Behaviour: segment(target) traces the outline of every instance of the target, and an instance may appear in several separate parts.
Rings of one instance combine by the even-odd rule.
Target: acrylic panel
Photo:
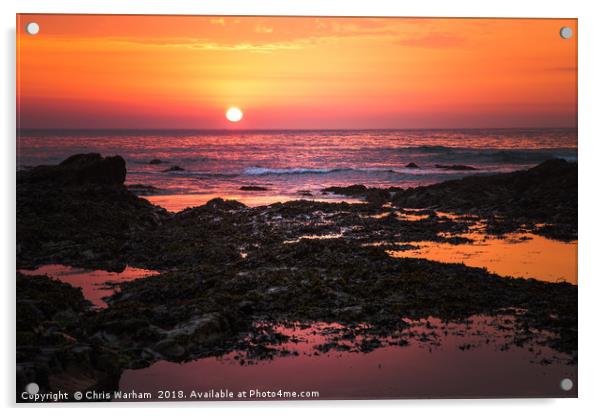
[[[16,401],[310,400],[351,399],[577,397],[577,19],[391,18],[18,14],[17,18]]]

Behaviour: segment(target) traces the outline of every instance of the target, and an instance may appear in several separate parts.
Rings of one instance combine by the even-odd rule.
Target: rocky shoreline
[[[458,244],[471,242],[461,235],[485,220],[487,233],[500,234],[523,229],[561,240],[577,239],[577,165],[554,159],[527,171],[491,176],[481,175],[415,189],[373,189],[361,185],[323,190],[366,199],[363,204],[330,203],[301,200],[250,208],[236,201],[214,199],[204,205],[172,214],[137,196],[123,184],[127,172],[121,157],[106,158],[92,154],[73,156],[57,166],[37,167],[17,173],[17,269],[30,269],[49,263],[118,271],[127,265],[160,271],[160,275],[123,283],[117,293],[107,300],[109,308],[92,311],[79,290],[45,277],[27,277],[17,274],[17,388],[19,392],[29,380],[36,379],[43,390],[73,390],[114,388],[122,369],[145,367],[158,360],[183,361],[242,349],[258,359],[272,357],[283,335],[270,330],[270,322],[337,322],[345,325],[340,338],[354,341],[356,350],[366,352],[409,330],[406,320],[435,317],[445,320],[461,320],[474,315],[513,314],[516,318],[516,343],[535,337],[535,332],[546,334],[545,344],[577,361],[577,287],[571,284],[499,277],[483,269],[414,259],[393,258],[386,253],[387,246],[424,241],[438,241]],[[409,208],[420,209],[421,218],[409,220],[402,216]],[[440,211],[456,213],[454,219]]]
[[[577,240],[577,163],[566,161],[562,159],[551,159],[531,169],[503,174],[467,176],[461,179],[448,181],[433,185],[406,189],[396,188],[368,188],[362,185],[327,188],[322,192],[365,198],[370,203],[378,205],[387,202],[398,208],[415,208],[436,210],[465,215],[477,215],[486,221],[488,232],[495,234],[500,234],[523,230],[564,241]]]

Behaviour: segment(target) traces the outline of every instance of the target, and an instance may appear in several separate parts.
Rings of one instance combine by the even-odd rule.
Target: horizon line
[[[407,130],[405,131],[418,130],[519,130],[564,129],[562,130],[572,129],[577,130],[579,126],[557,126],[553,127],[531,126],[521,126],[517,127],[423,127],[365,128],[258,128],[244,129],[222,128],[171,128],[167,127],[147,128],[117,127],[101,127],[97,128],[93,127],[17,127],[16,132],[25,130],[36,131],[142,131],[197,131],[220,132],[230,132],[234,133],[239,132],[266,131],[388,131]]]

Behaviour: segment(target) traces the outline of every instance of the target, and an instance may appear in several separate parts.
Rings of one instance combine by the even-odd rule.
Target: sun
[[[226,114],[226,118],[231,122],[239,122],[243,117],[243,113],[240,108],[236,107],[231,107],[227,109]]]

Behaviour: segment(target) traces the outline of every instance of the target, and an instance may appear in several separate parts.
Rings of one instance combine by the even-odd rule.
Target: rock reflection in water
[[[105,308],[108,304],[102,299],[115,293],[116,288],[115,283],[119,283],[159,274],[157,271],[136,268],[128,266],[121,272],[111,272],[100,270],[90,270],[55,264],[50,265],[44,265],[34,270],[30,270],[22,269],[17,271],[25,275],[46,275],[49,277],[82,289],[83,296],[93,304],[96,308]]]
[[[125,371],[120,381],[120,389],[155,392],[167,388],[189,394],[191,390],[204,391],[226,389],[235,392],[257,389],[261,391],[318,391],[321,399],[336,399],[438,397],[576,397],[577,385],[569,392],[561,391],[560,380],[567,377],[577,381],[577,366],[570,363],[570,357],[538,345],[538,334],[527,340],[517,340],[513,317],[474,317],[461,323],[445,323],[435,318],[413,322],[408,331],[382,340],[383,347],[365,353],[342,347],[353,345],[353,341],[340,336],[345,327],[335,324],[316,323],[312,325],[289,324],[273,327],[285,337],[275,337],[281,341],[271,346],[276,353],[260,359],[243,351],[235,351],[220,357],[209,357],[185,363],[160,361],[147,368]]]

